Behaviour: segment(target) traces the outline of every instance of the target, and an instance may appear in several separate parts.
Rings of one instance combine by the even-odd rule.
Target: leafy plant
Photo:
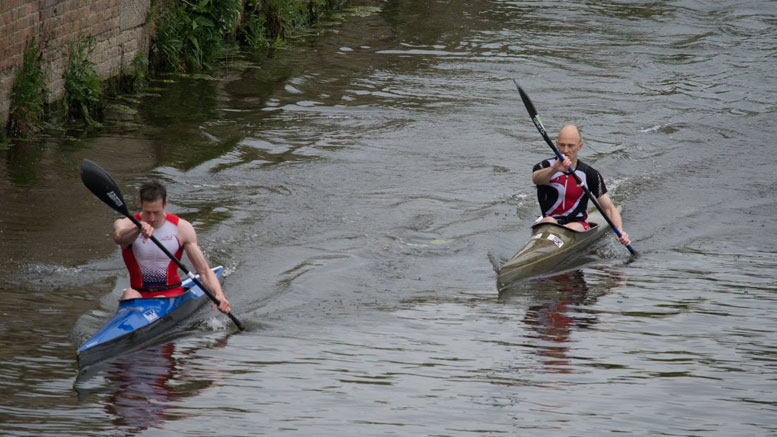
[[[131,63],[132,70],[131,77],[131,82],[129,86],[131,90],[136,92],[142,89],[148,83],[149,67],[149,63],[148,59],[143,52],[138,52]]]
[[[195,4],[184,1],[174,1],[161,15],[157,22],[156,38],[152,45],[152,53],[155,57],[155,64],[159,69],[183,72],[195,72],[210,68],[226,39],[233,31],[241,10],[241,3],[237,0],[201,0]]]
[[[102,83],[94,68],[94,63],[88,59],[93,54],[95,45],[93,38],[85,39],[69,42],[68,64],[64,74],[65,84],[64,104],[65,104],[65,117],[72,120],[79,119],[84,119],[89,126],[100,126],[100,123],[95,120],[92,115],[101,110],[101,100],[103,89]]]
[[[254,50],[269,48],[271,45],[268,35],[267,19],[261,12],[262,4],[261,0],[248,0],[244,6],[242,21],[238,30],[238,34],[243,43]]]
[[[7,131],[10,136],[27,136],[40,130],[42,126],[42,118],[44,114],[44,106],[46,102],[46,81],[41,68],[41,53],[38,49],[33,39],[24,50],[22,65],[17,69],[10,97],[10,111]]]
[[[244,9],[238,33],[243,43],[255,49],[283,46],[285,40],[295,31],[318,20],[326,11],[337,7],[338,1],[340,5],[344,0],[247,0],[244,5]]]

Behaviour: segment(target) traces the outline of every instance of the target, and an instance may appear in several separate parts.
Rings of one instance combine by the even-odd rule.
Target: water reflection
[[[515,287],[506,293],[515,293],[519,292],[518,288],[532,290],[528,308],[522,321],[536,333],[535,339],[540,341],[536,344],[535,350],[549,373],[570,373],[569,355],[570,343],[570,335],[576,328],[589,326],[597,320],[579,316],[574,310],[576,306],[584,304],[588,296],[589,290],[582,269],[545,278],[542,278],[524,283],[519,287]]]
[[[107,378],[115,389],[111,395],[105,407],[106,411],[114,416],[113,425],[140,430],[156,426],[165,420],[165,412],[175,396],[174,388],[168,383],[174,379],[175,360],[173,356],[174,346],[172,342],[163,345],[150,348],[121,361],[112,369]]]
[[[180,412],[174,413],[170,411],[174,403],[195,396],[215,382],[214,378],[205,379],[191,377],[190,372],[192,367],[189,362],[196,351],[202,349],[201,345],[189,348],[176,348],[176,342],[168,342],[119,358],[102,367],[79,376],[74,386],[81,402],[91,402],[95,396],[101,397],[105,412],[112,418],[112,424],[128,432],[133,433],[156,427],[165,422],[188,417]],[[226,336],[207,346],[210,348],[223,348],[226,344]]]
[[[38,166],[42,158],[42,146],[40,143],[31,141],[17,141],[7,150],[6,161],[7,169],[9,178],[15,186],[27,186],[32,185],[38,182],[39,176]]]
[[[502,291],[499,297],[500,301],[522,300],[528,303],[523,322],[535,335],[530,337],[535,341],[532,346],[546,370],[551,373],[571,373],[573,369],[570,356],[570,352],[573,342],[571,338],[575,331],[592,327],[598,323],[597,312],[585,308],[595,305],[597,299],[625,283],[625,276],[621,267],[616,272],[610,268],[606,271],[598,272],[591,286],[587,280],[583,270],[570,271],[552,276],[517,282]]]
[[[580,304],[585,300],[588,290],[582,271],[577,271],[556,276],[550,279],[557,281],[558,293],[548,299],[544,299],[529,308],[523,322],[535,330],[543,344],[537,348],[537,352],[542,358],[549,371],[556,373],[569,373],[569,360],[567,355],[569,351],[569,337],[573,329],[579,326],[587,326],[590,321],[573,315],[573,307]],[[596,323],[594,318],[590,323]]]

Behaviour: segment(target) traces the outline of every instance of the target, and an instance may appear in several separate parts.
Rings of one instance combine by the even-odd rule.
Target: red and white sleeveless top
[[[181,279],[178,273],[178,266],[150,239],[144,240],[142,233],[132,244],[122,250],[122,255],[130,275],[130,284],[132,288],[141,292],[144,297],[175,296],[181,294],[184,290],[180,287]],[[178,237],[178,229],[179,217],[167,212],[165,223],[159,228],[154,230],[153,236],[157,238],[176,258],[180,260],[184,251]],[[140,221],[140,212],[134,215]]]

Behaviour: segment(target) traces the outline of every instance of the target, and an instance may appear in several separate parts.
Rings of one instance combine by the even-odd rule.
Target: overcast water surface
[[[271,59],[236,53],[211,77],[160,76],[127,112],[109,109],[104,129],[84,135],[75,131],[13,144],[0,154],[0,435],[279,436],[381,436],[576,435],[777,436],[777,201],[774,163],[777,110],[777,6],[776,2],[470,1],[394,0],[354,8],[275,52]],[[119,252],[108,236],[116,215],[82,186],[77,169],[85,157],[111,172],[134,210],[138,184],[150,176],[164,180],[171,191],[168,210],[193,222],[211,265],[225,265],[224,287],[236,313],[250,328],[238,334],[225,317],[211,313],[190,335],[112,362],[87,379],[76,381],[75,349],[108,319],[128,279]],[[588,255],[588,262],[556,275],[521,282],[500,295],[488,254],[503,262],[522,246],[539,211],[530,179],[531,166],[552,154],[531,122],[511,80],[527,89],[552,137],[564,123],[579,124],[585,145],[579,157],[604,173],[613,201],[623,207],[624,226],[641,256],[634,261],[609,233]]]

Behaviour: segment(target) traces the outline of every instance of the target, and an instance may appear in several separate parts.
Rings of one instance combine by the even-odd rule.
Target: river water
[[[270,60],[234,54],[214,77],[162,76],[125,111],[110,107],[104,129],[87,134],[67,131],[40,140],[17,142],[0,153],[0,411],[0,435],[296,436],[435,435],[572,435],[777,436],[777,291],[776,176],[772,162],[777,134],[777,5],[773,1],[555,2],[392,0],[364,3],[276,51]],[[192,334],[116,361],[78,382],[74,349],[111,315],[127,278],[120,255],[108,236],[115,214],[82,187],[77,168],[88,157],[111,172],[134,209],[138,183],[153,176],[169,183],[170,210],[192,221],[211,265],[225,265],[224,288],[248,331],[236,334],[226,318],[212,313]],[[522,281],[500,295],[489,257],[507,260],[528,238],[528,226],[538,213],[530,168],[551,153],[528,118],[512,80],[527,89],[552,136],[567,122],[581,126],[585,144],[580,157],[602,171],[640,257],[634,261],[609,235],[591,252],[589,262],[554,276]]]

